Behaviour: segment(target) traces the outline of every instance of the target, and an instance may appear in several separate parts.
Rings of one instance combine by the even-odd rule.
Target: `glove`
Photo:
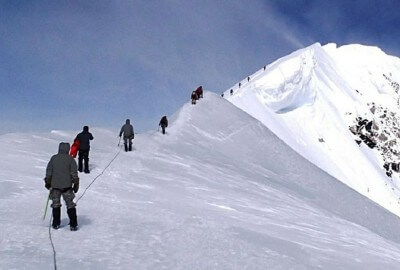
[[[73,186],[72,186],[74,193],[77,193],[79,189],[79,178],[74,178],[72,181]]]
[[[51,187],[51,177],[46,177],[44,178],[45,184],[45,188],[49,190]]]

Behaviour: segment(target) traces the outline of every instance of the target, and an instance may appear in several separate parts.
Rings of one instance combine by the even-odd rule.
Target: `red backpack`
[[[70,151],[70,155],[74,158],[76,158],[80,144],[80,141],[77,139],[76,139],[71,147]]]

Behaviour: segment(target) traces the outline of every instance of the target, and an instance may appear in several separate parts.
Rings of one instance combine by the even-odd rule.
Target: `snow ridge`
[[[354,118],[370,111],[365,105],[378,92],[377,100],[389,108],[397,102],[388,89],[382,90],[362,86],[360,81],[344,80],[338,57],[331,57],[332,44],[325,48],[317,44],[275,62],[254,76],[231,96],[229,92],[225,93],[229,101],[209,92],[196,105],[186,104],[172,117],[166,135],[153,131],[135,136],[134,151],[117,155],[118,130],[91,128],[94,138],[91,150],[91,175],[81,174],[81,189],[77,196],[90,186],[77,207],[79,231],[70,233],[64,205],[62,215],[63,228],[52,232],[59,269],[327,269],[396,269],[400,261],[400,218],[358,193],[363,193],[393,212],[390,179],[382,169],[380,155],[364,143],[358,144],[349,129],[354,123]],[[48,240],[48,220],[42,222],[43,206],[48,194],[43,182],[46,164],[62,141],[72,141],[78,131],[54,131],[37,134],[8,134],[0,136],[0,146],[3,151],[0,169],[0,269],[47,269],[53,266],[52,250]],[[279,89],[285,93],[264,94],[262,79],[272,89]],[[263,78],[279,67],[285,76]],[[397,74],[392,70],[391,81],[398,82]],[[378,120],[381,113],[379,107],[375,113]],[[357,89],[362,95],[355,91],[354,83],[360,83]],[[243,106],[242,111],[230,103]],[[381,75],[383,83],[389,82]],[[100,174],[97,182],[92,179]]]
[[[205,96],[197,105],[186,104],[171,119],[171,125],[165,136],[157,132],[138,135],[135,139],[135,152],[121,153],[105,172],[88,190],[84,200],[79,201],[77,210],[80,230],[73,233],[64,228],[52,233],[57,255],[58,269],[97,269],[267,269],[394,269],[400,261],[400,248],[399,219],[382,208],[336,180],[300,156],[258,121],[218,96],[206,91]],[[1,175],[0,214],[0,269],[47,269],[53,264],[47,232],[48,221],[41,221],[44,200],[47,194],[42,181],[46,163],[57,148],[58,142],[73,139],[76,132],[63,131],[46,134],[11,134],[0,136],[0,146],[5,152],[5,158],[0,160]],[[92,145],[90,175],[81,174],[81,192],[92,183],[93,177],[100,174],[115,155],[118,131],[91,128],[95,139]],[[63,208],[62,226],[68,224]],[[30,210],[21,215],[21,211],[28,205]]]
[[[395,126],[400,120],[396,113],[399,107],[400,59],[387,55],[378,48],[359,45],[350,45],[337,48],[335,44],[321,45],[317,43],[309,47],[295,52],[290,55],[278,60],[252,75],[246,80],[224,92],[223,96],[232,103],[259,120],[296,151],[316,165],[347,185],[398,215],[400,215],[400,201],[399,176],[397,172],[388,167],[398,168],[398,151],[393,141],[397,138],[398,131]],[[359,145],[360,137],[352,134],[360,118],[380,124],[381,132],[371,139],[376,143],[382,140],[382,136],[392,138],[372,149],[365,143]],[[370,113],[371,103],[387,112],[388,118],[379,120]],[[388,158],[388,148],[391,154]]]

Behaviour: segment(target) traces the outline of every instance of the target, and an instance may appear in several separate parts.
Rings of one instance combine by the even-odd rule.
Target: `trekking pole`
[[[44,221],[47,213],[48,205],[50,197],[50,192],[49,192],[46,204],[44,213],[43,218]]]
[[[118,148],[120,146],[121,136],[119,137]]]

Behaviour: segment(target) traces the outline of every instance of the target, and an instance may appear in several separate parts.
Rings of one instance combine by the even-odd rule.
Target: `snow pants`
[[[126,153],[128,151],[132,151],[132,138],[125,138],[124,136],[124,144]]]
[[[83,160],[84,162],[84,168],[85,172],[88,171],[89,171],[89,150],[79,150],[78,165],[78,169],[81,173],[82,172],[83,166]]]
[[[56,189],[52,188],[50,194],[50,198],[52,201],[51,207],[53,208],[57,208],[61,207],[61,195],[66,203],[67,209],[75,208],[76,204],[73,201],[74,197],[75,199],[75,195],[73,192],[72,188],[70,188],[64,191],[59,189]]]

